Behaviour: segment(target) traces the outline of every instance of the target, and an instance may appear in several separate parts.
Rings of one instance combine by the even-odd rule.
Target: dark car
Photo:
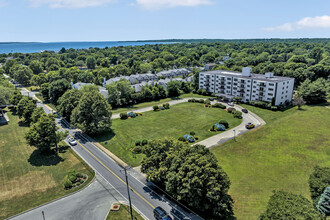
[[[209,98],[210,101],[214,101],[214,98]]]
[[[243,114],[244,113],[248,113],[248,110],[246,109],[242,109]]]
[[[154,212],[154,217],[158,220],[172,220],[172,219],[163,208],[159,207],[156,207],[153,212]]]

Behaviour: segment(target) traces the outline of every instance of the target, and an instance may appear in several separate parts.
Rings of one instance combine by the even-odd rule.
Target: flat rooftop
[[[295,78],[276,76],[274,74],[274,76],[270,78],[265,76],[266,75],[262,74],[251,73],[251,76],[244,76],[243,77],[242,72],[238,72],[223,70],[214,70],[210,71],[205,71],[200,73],[210,74],[214,74],[223,76],[234,77],[232,76],[238,77],[244,79],[252,79],[265,81],[272,82],[278,82],[290,80],[292,80]]]

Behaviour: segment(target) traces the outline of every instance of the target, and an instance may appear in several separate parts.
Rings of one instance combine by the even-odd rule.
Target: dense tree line
[[[148,141],[147,145],[143,146],[137,146],[135,151],[146,155],[141,164],[141,171],[147,174],[148,179],[164,189],[177,200],[182,202],[212,218],[219,219],[233,219],[232,199],[228,194],[230,183],[229,179],[227,175],[218,164],[214,155],[204,145],[198,145],[190,146],[176,140],[170,139],[163,139],[161,140]]]

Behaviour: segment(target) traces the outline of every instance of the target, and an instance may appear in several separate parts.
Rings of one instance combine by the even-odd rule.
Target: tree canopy
[[[217,159],[205,146],[199,145],[190,146],[176,140],[170,139],[149,141],[147,145],[135,149],[138,153],[142,153],[146,155],[141,164],[141,171],[147,174],[148,179],[155,183],[167,191],[172,196],[176,199],[194,208],[197,208],[203,212],[216,218],[227,219],[233,218],[232,200],[228,193],[230,182],[227,175],[217,163]]]

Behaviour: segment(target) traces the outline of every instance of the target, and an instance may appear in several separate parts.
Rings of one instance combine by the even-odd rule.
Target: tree
[[[146,156],[142,161],[141,171],[147,174],[148,179],[155,183],[167,191],[172,196],[176,199],[185,203],[206,213],[210,214],[219,219],[233,219],[232,200],[228,193],[230,182],[227,175],[217,163],[217,159],[205,146],[199,145],[190,146],[173,139],[162,139],[147,142],[149,143],[142,147],[137,146],[135,149],[136,152],[145,154]]]
[[[279,219],[277,220],[286,219],[308,219],[313,220],[313,219],[317,220],[321,219],[321,214],[316,211],[311,203],[305,198],[303,196],[290,193],[281,191],[275,191],[273,195],[270,198],[267,206],[267,210],[264,213],[260,215],[259,219],[264,220]]]
[[[180,91],[181,83],[178,81],[171,81],[167,84],[167,88],[168,96],[171,97],[180,95]]]
[[[319,211],[327,216],[330,216],[330,186],[326,188],[321,196],[317,206],[317,208]]]
[[[20,118],[22,118],[24,113],[25,107],[28,103],[30,99],[28,98],[30,97],[26,97],[26,96],[24,97],[18,102],[17,107],[17,113]]]
[[[131,98],[131,96],[134,91],[134,89],[130,87],[130,84],[128,80],[122,79],[117,82],[113,82],[107,85],[106,88],[108,91],[108,100],[109,102],[113,107],[123,105],[127,105],[129,102]]]
[[[13,73],[13,78],[20,83],[24,85],[28,84],[29,83],[31,78],[33,74],[31,69],[29,67],[23,66],[18,67],[18,66],[16,67],[12,67],[15,68],[15,69]]]
[[[35,60],[31,61],[31,62],[29,66],[30,70],[31,69],[33,73],[34,74],[36,75],[43,72],[43,67],[41,63],[42,62],[36,61],[38,60]]]
[[[52,147],[56,147],[58,139],[56,133],[57,129],[54,116],[50,115],[43,114],[36,123],[32,124],[32,125],[29,130],[26,134],[25,137],[27,141],[30,145],[34,146],[38,149],[39,149],[42,154],[49,154],[51,151]]]
[[[12,59],[8,59],[10,60],[7,60],[4,66],[4,69],[6,74],[10,74],[11,72],[11,70],[10,72],[11,68],[17,64],[17,61]]]
[[[31,121],[32,123],[36,123],[43,114],[45,113],[43,108],[41,107],[36,107],[33,112],[31,116]]]
[[[306,104],[306,103],[302,97],[298,96],[293,99],[293,104],[299,107],[298,108],[299,110],[302,108],[300,107]]]
[[[96,61],[95,57],[91,56],[90,56],[86,58],[86,64],[88,68],[89,69],[95,69]]]
[[[24,122],[28,124],[30,124],[32,121],[32,115],[36,108],[36,104],[32,101],[34,100],[29,99],[25,106],[24,105],[24,110],[22,115],[24,119]]]
[[[23,97],[23,96],[20,91],[15,90],[13,95],[11,97],[9,101],[9,103],[10,103],[15,106],[16,106]]]
[[[14,89],[8,87],[0,86],[0,105],[6,105],[10,103],[11,98],[14,94]]]
[[[70,118],[73,110],[77,107],[79,102],[82,95],[82,91],[76,89],[72,89],[67,91],[59,98],[57,108],[58,112],[67,120],[70,121]]]
[[[40,91],[43,97],[46,101],[49,101],[50,97],[49,96],[49,83],[45,83],[41,85]]]
[[[323,49],[319,47],[316,47],[312,49],[308,55],[310,58],[315,59],[315,60],[317,63],[321,60],[323,52]]]
[[[313,173],[310,176],[309,181],[309,185],[312,199],[314,204],[316,205],[322,193],[326,188],[326,187],[330,186],[330,167],[323,167],[316,166],[314,169]]]
[[[55,104],[57,104],[58,99],[69,89],[71,88],[71,86],[69,82],[65,79],[58,79],[60,80],[53,81],[53,82],[49,84],[49,97],[51,102]]]
[[[111,126],[111,117],[110,106],[105,99],[100,93],[95,91],[90,91],[92,92],[87,92],[83,94],[79,102],[77,107],[73,111],[71,117],[71,122],[83,131],[89,134],[98,134],[104,132],[109,131]]]
[[[303,98],[308,104],[315,104],[319,103],[326,102],[327,98],[327,94],[329,93],[329,87],[330,89],[329,82],[322,78],[320,78],[313,82],[312,82],[308,79],[303,82],[298,88],[297,92],[299,96]]]

